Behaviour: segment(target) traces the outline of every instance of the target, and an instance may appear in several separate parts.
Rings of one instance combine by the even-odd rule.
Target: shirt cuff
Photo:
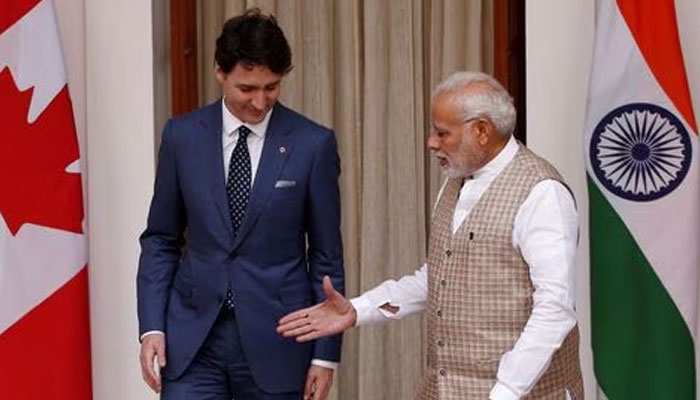
[[[311,364],[317,366],[329,369],[336,371],[338,367],[339,363],[324,360],[316,359],[312,359]]]
[[[350,300],[352,305],[356,311],[356,321],[354,326],[357,327],[370,324],[382,322],[386,321],[386,319],[380,311],[378,307],[374,305],[370,299],[365,295],[354,298]]]
[[[144,333],[140,336],[140,341],[143,341],[146,336],[157,334],[162,335],[164,335],[164,332],[157,330],[151,330],[153,331],[148,331]]]
[[[519,400],[521,396],[519,396],[506,386],[501,383],[502,382],[497,382],[492,389],[489,396],[489,400]]]

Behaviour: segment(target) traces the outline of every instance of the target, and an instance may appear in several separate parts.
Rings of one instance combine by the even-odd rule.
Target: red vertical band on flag
[[[40,0],[16,0],[10,1],[4,0],[0,2],[0,34],[1,34],[26,14],[40,2]]]
[[[88,400],[92,398],[89,327],[87,323],[89,317],[87,268],[83,268],[75,277],[0,335],[0,399],[11,399]]]
[[[691,101],[690,92],[681,49],[676,19],[675,7],[673,0],[640,1],[636,0],[617,0],[617,5],[650,69],[664,91],[692,129],[697,135],[698,131]]]

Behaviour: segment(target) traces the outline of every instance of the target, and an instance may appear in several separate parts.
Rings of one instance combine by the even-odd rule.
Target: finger
[[[329,382],[328,382],[323,391],[320,398],[322,400],[327,398],[330,392],[332,385],[332,380]]]
[[[296,341],[300,343],[315,340],[323,336],[319,331],[313,331],[309,333],[302,335],[296,337]]]
[[[288,322],[307,317],[309,313],[320,307],[320,305],[316,305],[314,306],[303,309],[298,310],[288,314],[284,316],[279,320],[279,324],[283,324]]]
[[[145,352],[142,362],[142,366],[144,371],[149,379],[150,380],[152,379],[151,378],[154,373],[154,367],[153,362],[154,358],[154,354],[151,348],[149,347]]]
[[[166,358],[164,345],[161,345],[157,347],[157,356],[159,367],[161,368],[165,367],[166,363]]]
[[[160,393],[160,386],[158,378],[153,375],[151,375],[147,373],[143,374],[142,375],[142,376],[147,385],[156,393]]]
[[[313,394],[313,389],[315,385],[316,376],[310,370],[310,372],[307,376],[304,389],[304,399],[310,399]]]
[[[320,376],[316,381],[316,386],[315,391],[313,396],[313,400],[324,400],[327,396],[330,390],[331,384],[332,382],[332,378],[329,378],[327,374],[323,374],[323,380]]]
[[[312,393],[312,400],[318,400],[322,399],[322,394],[323,390],[322,386],[319,381],[321,380],[316,380],[316,384],[313,392]]]
[[[146,383],[148,387],[155,391],[155,390],[152,385],[151,381],[146,372],[142,367],[141,373],[142,375],[142,380]]]
[[[145,382],[154,392],[159,393],[159,383],[157,378],[153,369],[153,365],[152,358],[150,362],[149,361],[142,362],[142,377]]]
[[[155,392],[158,393],[160,390],[160,379],[156,374],[154,368],[154,360],[155,352],[152,346],[146,345],[142,350],[140,359],[141,363],[142,372],[142,376],[147,385]]]
[[[314,331],[316,329],[311,325],[307,324],[293,329],[288,330],[282,333],[283,338],[284,337],[294,337],[307,334]]]
[[[311,324],[311,320],[308,315],[303,318],[301,318],[282,324],[278,325],[277,330],[278,333],[281,333],[295,329],[305,326],[309,326]]]
[[[317,388],[313,394],[312,400],[322,400],[326,399],[329,391],[328,389],[324,389],[322,390]]]

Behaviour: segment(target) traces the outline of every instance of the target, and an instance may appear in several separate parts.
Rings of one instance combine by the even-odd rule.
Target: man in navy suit
[[[275,328],[280,317],[290,311],[323,301],[323,276],[329,276],[335,287],[344,287],[338,179],[339,164],[334,133],[278,103],[281,80],[291,69],[291,50],[275,19],[254,9],[227,21],[216,43],[215,72],[224,92],[224,98],[182,117],[168,121],[163,133],[153,195],[147,226],[140,239],[142,249],[137,280],[138,311],[142,344],[140,358],[143,380],[164,399],[279,400],[309,398],[320,400],[327,396],[340,355],[341,335],[303,345],[277,335]]]

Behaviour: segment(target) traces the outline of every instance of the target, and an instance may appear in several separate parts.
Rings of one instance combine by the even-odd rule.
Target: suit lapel
[[[213,198],[217,209],[232,240],[233,234],[232,223],[225,188],[225,181],[222,142],[222,111],[221,99],[211,104],[204,109],[202,117],[197,123],[206,131],[206,141],[204,150],[205,154],[201,158],[206,163],[205,178],[209,180],[208,184],[211,189]]]
[[[261,156],[254,181],[251,190],[247,209],[240,228],[234,240],[234,249],[239,246],[252,227],[259,216],[265,203],[270,195],[286,161],[292,149],[292,143],[288,137],[291,127],[287,119],[287,110],[278,103],[274,107],[265,137]]]

